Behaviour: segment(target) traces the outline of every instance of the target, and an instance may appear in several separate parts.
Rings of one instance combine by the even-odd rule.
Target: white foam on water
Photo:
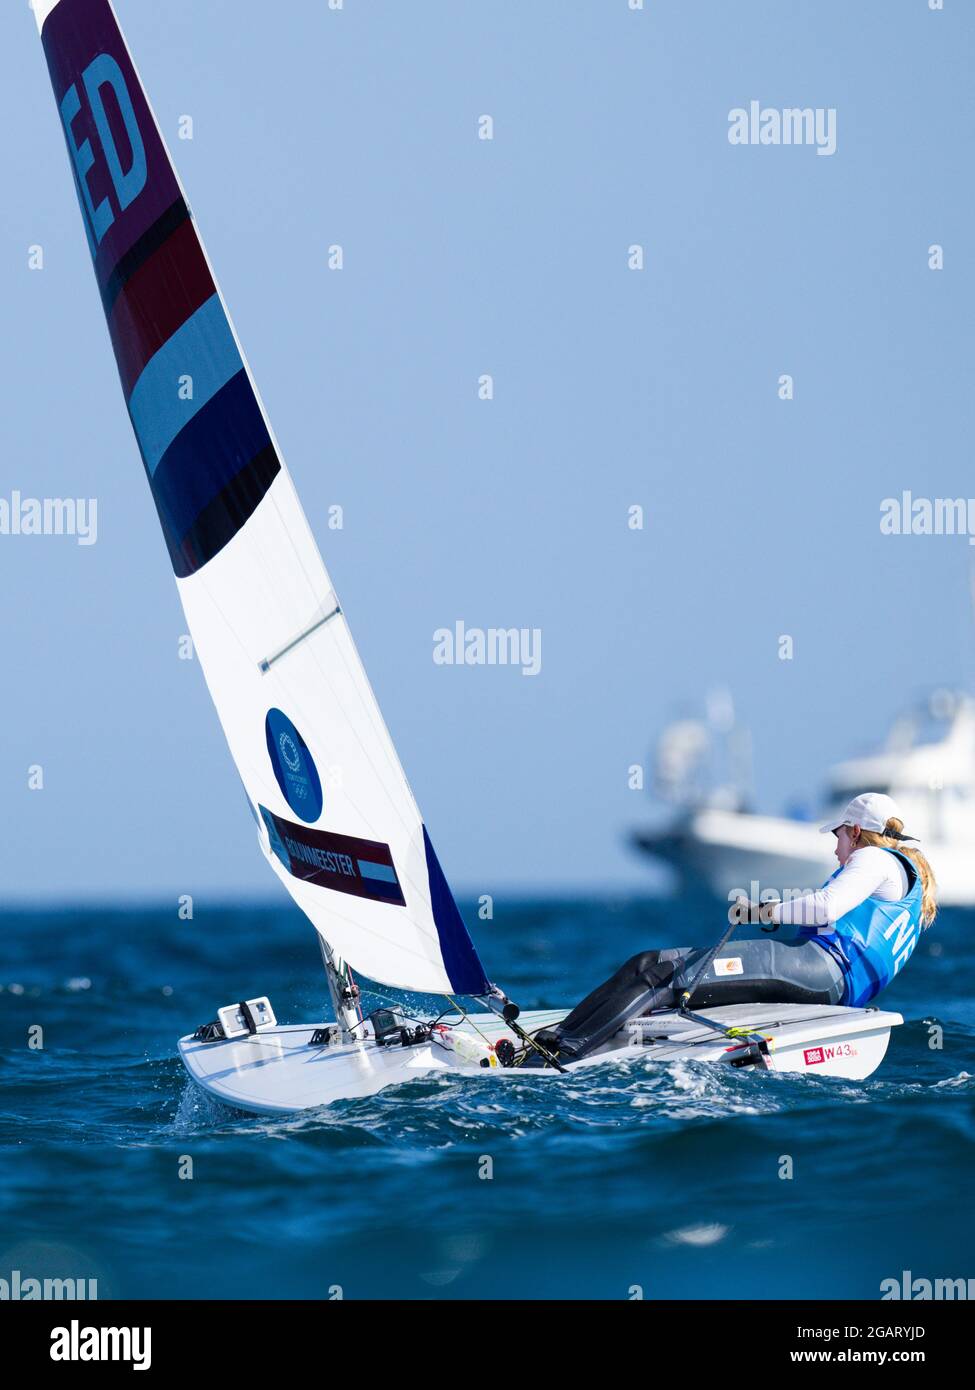
[[[666,1233],[663,1238],[671,1244],[679,1244],[702,1248],[717,1244],[729,1234],[731,1227],[718,1223],[707,1224],[682,1228]]]
[[[974,1079],[970,1073],[963,1071],[956,1076],[944,1079],[933,1084],[932,1089],[968,1088]]]

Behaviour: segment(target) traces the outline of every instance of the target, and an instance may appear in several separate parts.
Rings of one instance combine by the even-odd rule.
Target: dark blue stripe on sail
[[[246,374],[243,368],[189,421],[167,449],[150,479],[157,506],[168,537],[181,541],[200,519],[205,510],[245,467],[271,446],[270,436]]]
[[[182,538],[171,537],[163,524],[176,576],[182,578],[194,573],[209,561],[235,536],[255,510],[280,471],[280,463],[273,446],[269,445],[240,471],[203,510],[191,528]]]
[[[484,995],[490,990],[490,986],[426,831],[425,825],[423,833],[433,915],[438,932],[441,954],[453,990],[458,993],[473,995]]]

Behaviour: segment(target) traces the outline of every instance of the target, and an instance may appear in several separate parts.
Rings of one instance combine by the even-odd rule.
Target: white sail
[[[128,407],[160,518],[194,645],[258,826],[259,845],[279,878],[330,946],[356,968],[377,981],[409,989],[482,994],[490,988],[430,842],[322,560],[277,446],[161,136],[108,0],[37,0],[34,6],[68,146],[88,240]]]

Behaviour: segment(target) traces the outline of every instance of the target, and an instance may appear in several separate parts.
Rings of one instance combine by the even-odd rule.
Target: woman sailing
[[[562,1063],[579,1059],[609,1040],[632,1019],[658,1009],[672,1008],[692,981],[693,1007],[772,1002],[864,1006],[880,993],[909,960],[923,931],[932,924],[937,910],[935,878],[924,856],[915,848],[892,797],[867,792],[851,800],[839,819],[820,828],[835,835],[838,867],[821,889],[780,901],[755,904],[741,898],[732,909],[731,921],[755,923],[772,932],[783,925],[795,929],[795,939],[744,940],[723,949],[696,980],[700,963],[711,953],[705,948],[678,948],[646,951],[631,958],[577,1006],[560,1025],[536,1035],[539,1044]],[[546,1065],[543,1055],[529,1051],[524,1066]]]

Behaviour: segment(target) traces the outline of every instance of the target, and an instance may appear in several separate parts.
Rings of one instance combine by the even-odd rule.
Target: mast
[[[318,936],[332,1008],[340,1028],[343,1042],[362,1041],[361,1035],[355,1031],[362,1018],[359,1002],[360,992],[346,963],[334,953],[320,932]]]

